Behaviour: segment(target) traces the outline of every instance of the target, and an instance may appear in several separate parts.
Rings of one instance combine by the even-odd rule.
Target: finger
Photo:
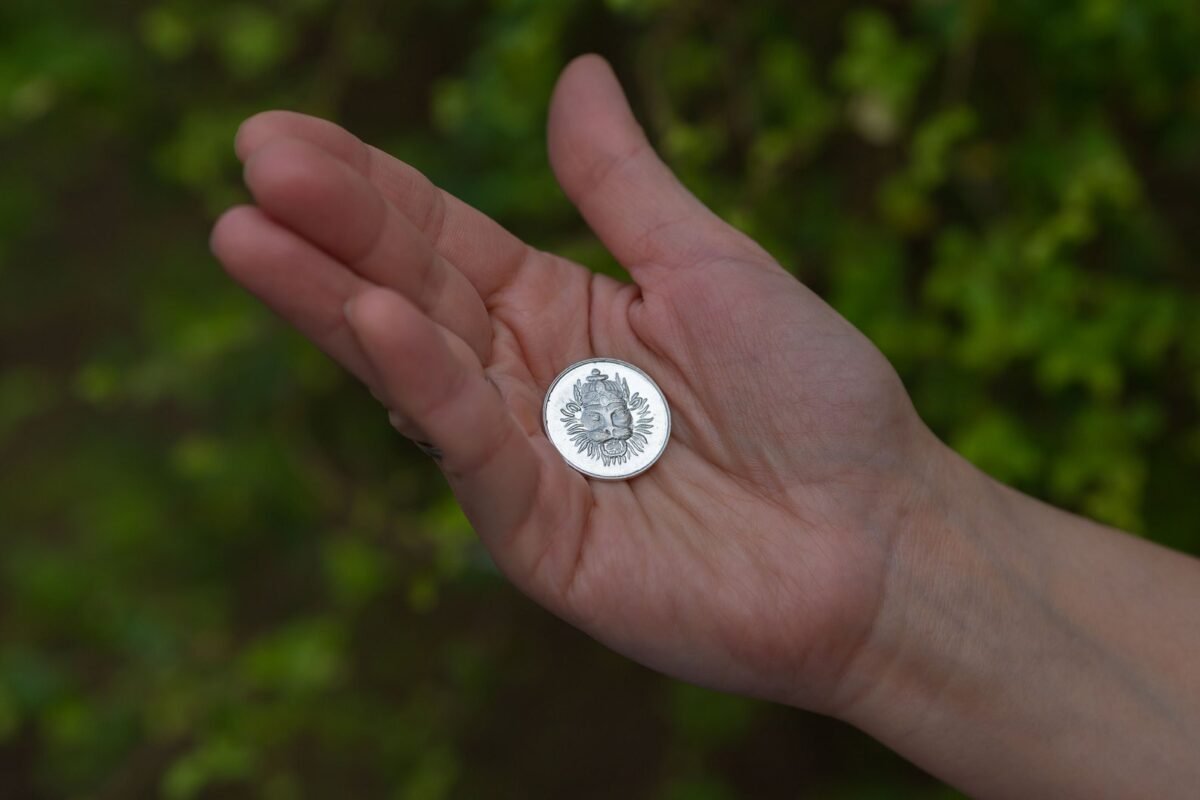
[[[210,248],[232,277],[354,375],[377,391],[373,374],[365,354],[346,324],[342,311],[345,301],[369,287],[365,281],[252,206],[239,206],[229,210],[218,219],[211,234]]]
[[[362,382],[375,397],[383,402],[382,381],[345,320],[344,305],[350,298],[371,288],[370,284],[253,206],[239,206],[226,211],[215,224],[210,239],[210,247],[229,275]],[[388,419],[398,431],[410,438],[418,438],[419,432],[403,415],[391,412]]]
[[[351,328],[382,379],[386,401],[424,434],[424,442],[441,454],[439,463],[469,519],[507,573],[531,562],[533,543],[522,541],[515,534],[521,522],[527,519],[536,496],[540,463],[530,441],[516,423],[496,388],[485,378],[477,359],[466,345],[440,328],[400,295],[385,289],[371,289],[351,300],[344,309]]]
[[[482,361],[489,360],[491,348],[491,324],[481,298],[467,279],[435,251],[410,221],[391,206],[368,180],[321,149],[303,140],[277,139],[257,150],[245,164],[245,180],[261,209],[344,264],[370,282],[393,288],[406,296],[434,320],[470,344]]]
[[[485,300],[510,280],[530,252],[526,245],[486,215],[437,187],[415,168],[364,142],[336,124],[319,118],[288,111],[267,111],[251,117],[239,129],[235,145],[239,158],[245,161],[266,144],[278,138],[302,139],[324,150],[370,180],[390,203],[425,235],[433,248],[467,277]]]
[[[600,56],[588,55],[575,59],[562,72],[552,98],[548,124],[548,144],[550,160],[560,185],[613,255],[628,268],[640,283],[655,271],[688,265],[746,247],[757,258],[762,251],[721,220],[685,188],[656,154],[635,119],[612,69]]]

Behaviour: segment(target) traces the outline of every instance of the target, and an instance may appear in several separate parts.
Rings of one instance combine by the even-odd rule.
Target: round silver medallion
[[[607,358],[597,358],[577,362],[561,373],[551,384],[546,394],[543,409],[543,425],[549,439],[570,466],[589,477],[617,480],[630,478],[646,470],[655,463],[665,449],[670,433],[670,412],[663,392],[643,371],[623,361]]]

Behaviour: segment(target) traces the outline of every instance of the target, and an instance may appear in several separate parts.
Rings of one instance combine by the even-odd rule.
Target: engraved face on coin
[[[554,380],[547,392],[543,408],[543,424],[548,437],[570,466],[589,477],[618,480],[630,478],[646,470],[657,461],[665,448],[670,434],[670,412],[662,391],[643,371],[625,362],[606,357],[578,362],[569,367]]]

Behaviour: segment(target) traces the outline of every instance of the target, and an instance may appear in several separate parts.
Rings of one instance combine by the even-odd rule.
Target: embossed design
[[[627,381],[614,371],[612,380],[598,369],[593,369],[584,381],[576,381],[574,387],[574,400],[560,409],[561,420],[578,451],[600,461],[606,466],[623,464],[635,455],[642,454],[648,443],[648,437],[654,430],[654,421],[646,399],[635,392],[631,396]]]

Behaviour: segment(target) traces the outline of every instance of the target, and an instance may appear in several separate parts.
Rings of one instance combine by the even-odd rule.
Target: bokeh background
[[[883,2],[679,0],[2,0],[0,29],[0,798],[612,798],[946,798],[955,794],[852,729],[827,719],[679,685],[616,657],[526,601],[500,580],[429,463],[395,434],[369,396],[227,280],[207,251],[207,229],[221,208],[245,198],[230,143],[239,120],[257,110],[282,106],[329,116],[416,166],[536,244],[618,272],[558,191],[544,159],[543,119],[554,76],[571,55],[595,49],[613,60],[652,139],[698,195],[752,235],[866,332],[897,365],[926,421],[946,440],[994,475],[1042,498],[1190,552],[1200,551],[1200,12],[1195,0],[925,0]]]

